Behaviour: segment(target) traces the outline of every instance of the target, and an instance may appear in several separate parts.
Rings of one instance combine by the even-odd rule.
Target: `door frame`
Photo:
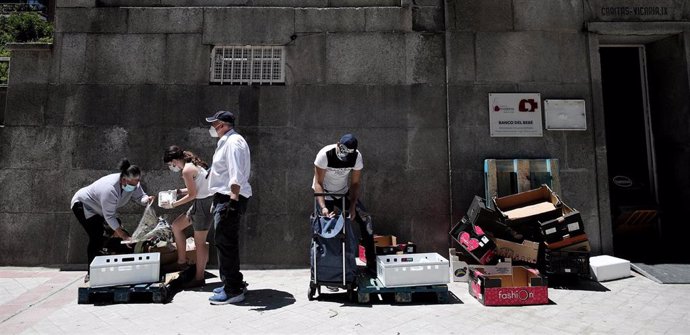
[[[684,45],[686,62],[690,64],[690,22],[667,22],[660,24],[656,22],[589,22],[586,26],[590,69],[592,104],[591,110],[593,122],[595,162],[596,172],[598,207],[599,229],[599,239],[593,241],[593,253],[613,255],[613,230],[610,205],[609,177],[608,172],[606,139],[601,71],[601,63],[599,52],[600,46],[625,45],[644,45],[674,35],[681,35]],[[647,98],[645,104],[648,111],[649,100]],[[690,82],[690,65],[687,73]],[[655,189],[659,188],[655,179]],[[645,70],[644,74],[646,83],[647,74]]]

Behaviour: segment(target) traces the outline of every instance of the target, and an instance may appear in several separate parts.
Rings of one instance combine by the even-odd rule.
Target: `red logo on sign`
[[[538,106],[537,102],[532,99],[522,99],[519,103],[519,111],[522,112],[534,112],[538,107]]]

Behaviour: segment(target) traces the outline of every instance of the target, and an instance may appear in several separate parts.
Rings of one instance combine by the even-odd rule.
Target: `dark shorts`
[[[188,210],[186,214],[191,221],[195,231],[204,231],[208,230],[213,222],[213,215],[210,211],[211,206],[213,201],[213,197],[208,197],[203,199],[194,199],[192,206]]]

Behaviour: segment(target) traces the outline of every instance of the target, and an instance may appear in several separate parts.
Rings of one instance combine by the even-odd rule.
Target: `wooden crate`
[[[485,159],[484,164],[485,186],[485,195],[488,208],[495,208],[491,199],[508,195],[522,192],[537,188],[544,184],[548,185],[556,194],[560,194],[559,164],[558,159]]]

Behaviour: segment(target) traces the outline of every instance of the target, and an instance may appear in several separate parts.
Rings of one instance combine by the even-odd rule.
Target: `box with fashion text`
[[[468,287],[469,293],[485,306],[514,306],[547,304],[549,300],[548,297],[548,287],[546,279],[541,276],[538,270],[519,266],[513,266],[511,275],[489,275],[481,268],[472,269],[469,273],[469,283]]]

